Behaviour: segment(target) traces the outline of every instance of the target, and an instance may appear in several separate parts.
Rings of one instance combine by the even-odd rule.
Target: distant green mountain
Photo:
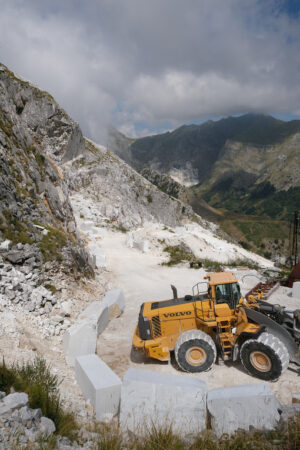
[[[265,215],[275,218],[289,218],[292,211],[300,208],[300,120],[285,122],[266,115],[248,114],[238,117],[229,117],[215,122],[209,121],[201,125],[185,125],[172,132],[131,140],[115,131],[110,134],[110,148],[135,168],[140,171],[147,168],[171,177],[185,186],[190,186],[191,203],[197,212],[197,202],[203,204],[203,199],[211,206],[245,214]]]

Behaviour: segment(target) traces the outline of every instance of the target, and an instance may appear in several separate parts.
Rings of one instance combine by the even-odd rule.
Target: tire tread
[[[214,364],[216,360],[217,354],[216,346],[212,338],[207,334],[201,330],[197,330],[193,329],[194,330],[189,330],[181,334],[177,340],[175,347],[175,358],[177,362],[177,363],[182,370],[187,371],[180,363],[178,356],[178,352],[182,344],[191,340],[198,339],[200,339],[206,342],[210,347],[213,352],[213,364]]]

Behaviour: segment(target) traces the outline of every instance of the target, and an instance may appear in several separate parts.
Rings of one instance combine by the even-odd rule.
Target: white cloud
[[[168,125],[177,126],[186,122],[202,120],[206,117],[240,113],[250,111],[298,114],[300,101],[299,75],[300,71],[300,19],[285,14],[282,0],[226,0],[190,0],[186,3],[182,0],[91,0],[84,2],[77,0],[43,0],[0,0],[0,61],[52,94],[74,119],[79,121],[85,133],[95,140],[102,140],[105,124],[111,123],[122,130],[136,135]]]

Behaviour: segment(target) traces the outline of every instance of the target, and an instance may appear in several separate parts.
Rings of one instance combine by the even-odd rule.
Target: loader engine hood
[[[267,316],[255,310],[244,307],[244,309],[248,319],[254,323],[262,325],[272,334],[280,339],[287,349],[290,357],[290,361],[300,365],[300,350],[296,343],[286,329],[285,329],[277,323]]]

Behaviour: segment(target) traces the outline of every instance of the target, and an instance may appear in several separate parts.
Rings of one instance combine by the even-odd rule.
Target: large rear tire
[[[176,342],[175,351],[175,356],[177,363],[182,370],[193,373],[197,372],[208,371],[215,362],[217,353],[215,344],[211,337],[202,331],[200,330],[188,330],[181,335]]]
[[[276,381],[288,367],[289,363],[289,353],[285,346],[278,338],[271,334],[265,332],[260,335],[258,339],[248,339],[242,346],[240,352],[240,357],[243,365],[249,374],[266,381]]]

